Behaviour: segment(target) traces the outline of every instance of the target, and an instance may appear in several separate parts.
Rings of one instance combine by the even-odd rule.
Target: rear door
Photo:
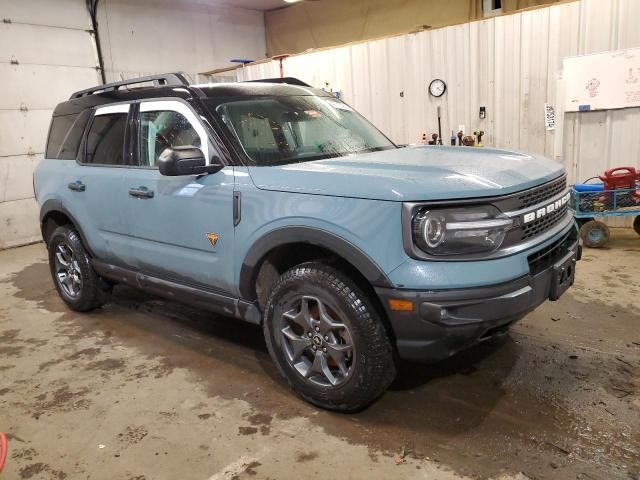
[[[84,139],[82,155],[73,169],[67,188],[67,198],[65,203],[74,216],[88,241],[92,251],[100,260],[125,267],[133,264],[131,244],[128,239],[130,234],[124,211],[127,205],[127,196],[125,188],[127,174],[131,167],[131,156],[127,142],[131,105],[127,103],[99,107],[95,109]]]
[[[233,206],[234,173],[231,165],[214,174],[170,177],[162,176],[157,167],[158,157],[167,147],[192,146],[200,148],[209,161],[217,151],[197,113],[184,101],[173,99],[142,101],[139,105],[135,153],[138,165],[127,178],[127,213],[132,233],[134,253],[138,270],[163,279],[212,290],[218,293],[232,295],[233,288],[233,255],[234,239]]]

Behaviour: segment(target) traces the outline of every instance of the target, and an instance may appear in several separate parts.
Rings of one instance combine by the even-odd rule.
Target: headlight
[[[507,231],[513,224],[513,220],[504,216],[497,208],[489,205],[480,207],[433,209],[426,208],[419,211],[412,220],[412,230],[414,243],[422,250],[431,255],[459,255],[477,253],[489,253],[500,247]]]

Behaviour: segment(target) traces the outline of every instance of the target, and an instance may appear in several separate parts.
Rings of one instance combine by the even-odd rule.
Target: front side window
[[[105,165],[120,165],[124,164],[124,142],[127,119],[127,113],[123,112],[116,112],[114,113],[101,114],[95,116],[87,136],[86,146],[85,163]]]
[[[395,148],[394,144],[360,115],[338,99],[331,97],[303,96],[278,96],[276,97],[260,97],[223,103],[216,107],[216,111],[226,125],[238,139],[248,157],[257,165],[274,165],[301,162]]]
[[[140,166],[156,167],[160,155],[165,149],[171,147],[190,146],[201,148],[201,138],[197,131],[185,116],[178,112],[174,111],[161,110],[140,112],[139,149]]]

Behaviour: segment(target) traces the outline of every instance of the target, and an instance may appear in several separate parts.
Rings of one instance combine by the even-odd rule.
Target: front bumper
[[[433,291],[386,288],[375,288],[385,308],[396,338],[397,347],[400,357],[408,360],[432,362],[446,358],[477,343],[507,331],[509,327],[548,299],[555,299],[557,286],[555,280],[559,262],[568,258],[579,260],[581,256],[581,246],[573,230],[557,243],[557,247],[532,266],[529,274],[508,282],[482,287]],[[392,311],[389,306],[389,299],[411,300],[414,306],[412,311]],[[532,262],[537,259],[536,254],[531,254]]]

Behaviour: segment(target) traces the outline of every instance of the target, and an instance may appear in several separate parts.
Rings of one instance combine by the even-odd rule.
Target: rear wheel
[[[604,247],[610,238],[610,231],[606,224],[602,222],[594,220],[591,220],[580,227],[580,236],[587,247],[596,248]]]
[[[349,412],[363,409],[377,399],[393,381],[396,373],[392,346],[381,319],[372,302],[350,278],[333,268],[319,263],[309,263],[295,267],[284,273],[273,288],[267,303],[263,327],[269,352],[281,373],[292,387],[306,400],[320,407],[336,411]]]
[[[640,215],[638,216],[636,216],[633,223],[633,227],[636,233],[640,235]]]
[[[106,302],[109,292],[109,287],[99,278],[91,265],[90,258],[77,232],[71,226],[63,226],[56,229],[50,238],[48,246],[50,270],[56,288],[60,296],[68,306],[74,310],[83,312],[92,310],[101,306]]]

